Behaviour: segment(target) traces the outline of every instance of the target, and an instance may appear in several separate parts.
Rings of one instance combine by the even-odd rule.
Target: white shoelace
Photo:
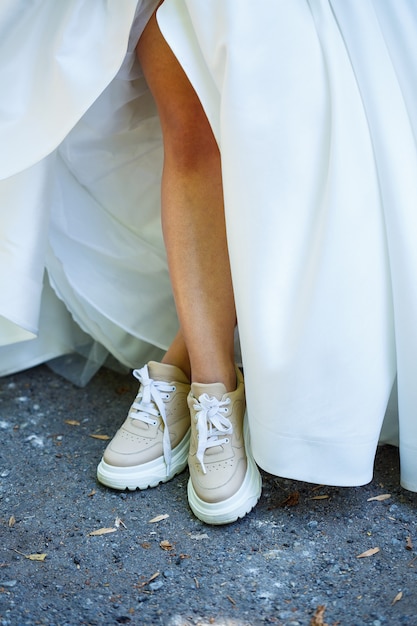
[[[141,384],[138,395],[133,403],[129,412],[129,417],[154,426],[159,422],[154,418],[160,416],[164,425],[163,438],[163,454],[168,474],[170,469],[171,457],[171,446],[164,401],[169,400],[171,392],[175,391],[175,387],[163,381],[156,381],[149,377],[148,367],[146,365],[140,369],[133,370],[133,375]]]
[[[204,393],[196,401],[193,407],[196,411],[196,417],[198,437],[198,446],[196,456],[205,475],[206,469],[204,463],[204,455],[207,449],[213,447],[221,445],[229,441],[223,435],[232,434],[233,428],[229,419],[225,416],[230,410],[226,407],[230,402],[230,397],[224,401],[220,401],[216,398]]]

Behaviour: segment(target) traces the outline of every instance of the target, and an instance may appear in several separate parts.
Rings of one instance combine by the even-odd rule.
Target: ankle
[[[235,391],[237,387],[237,377],[235,364],[232,368],[228,367],[216,369],[205,368],[202,370],[193,369],[191,379],[192,383],[205,384],[213,384],[220,383],[224,385],[227,393]]]
[[[189,361],[187,360],[175,358],[170,358],[170,356],[166,354],[161,360],[161,364],[174,366],[181,370],[190,382],[191,378],[191,371]]]

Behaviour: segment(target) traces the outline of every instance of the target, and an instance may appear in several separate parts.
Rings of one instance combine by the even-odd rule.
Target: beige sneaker
[[[188,483],[188,500],[193,513],[201,520],[210,524],[224,524],[232,522],[245,515],[256,505],[261,493],[261,476],[251,454],[249,445],[249,432],[246,421],[244,425],[245,405],[244,385],[241,371],[237,369],[237,389],[229,394],[222,383],[206,384],[192,383],[188,399],[191,415],[191,432],[189,460],[190,479]]]
[[[155,362],[150,362],[139,370],[134,370],[133,374],[141,382],[137,396],[130,409],[127,418],[105,450],[103,457],[97,469],[97,479],[105,485],[117,489],[144,489],[155,486],[162,482],[166,482],[182,471],[187,463],[190,433],[190,417],[187,401],[190,385],[188,379],[180,369],[174,366]]]

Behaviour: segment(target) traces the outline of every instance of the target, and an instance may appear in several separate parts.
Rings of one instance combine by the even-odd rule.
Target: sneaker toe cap
[[[120,429],[107,447],[104,453],[103,458],[106,464],[123,467],[128,467],[146,463],[155,459],[162,455],[162,442],[137,435],[132,433],[125,429]]]
[[[206,502],[210,503],[221,502],[231,497],[238,492],[244,481],[247,469],[247,464],[246,459],[240,458],[233,469],[234,464],[233,460],[225,460],[221,462],[210,464],[212,463],[206,463],[206,473],[204,474],[198,460],[196,459],[190,461],[190,472],[194,489],[199,498]]]

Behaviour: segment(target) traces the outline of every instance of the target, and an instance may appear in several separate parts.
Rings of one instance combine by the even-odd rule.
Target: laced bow
[[[204,457],[205,451],[209,448],[223,444],[220,438],[227,434],[232,434],[233,428],[230,420],[225,415],[229,411],[227,406],[230,402],[230,397],[223,401],[204,393],[199,398],[192,407],[196,410],[196,417],[198,437],[198,446],[196,456],[205,475],[206,469],[204,463]]]
[[[134,377],[140,382],[141,386],[135,400],[131,406],[129,413],[129,417],[133,419],[138,420],[150,425],[155,425],[159,422],[154,418],[161,417],[164,426],[163,435],[163,453],[168,475],[170,469],[171,457],[171,445],[166,416],[164,400],[168,400],[171,392],[176,388],[163,381],[157,381],[150,378],[147,365],[139,369],[135,369],[133,372]]]

